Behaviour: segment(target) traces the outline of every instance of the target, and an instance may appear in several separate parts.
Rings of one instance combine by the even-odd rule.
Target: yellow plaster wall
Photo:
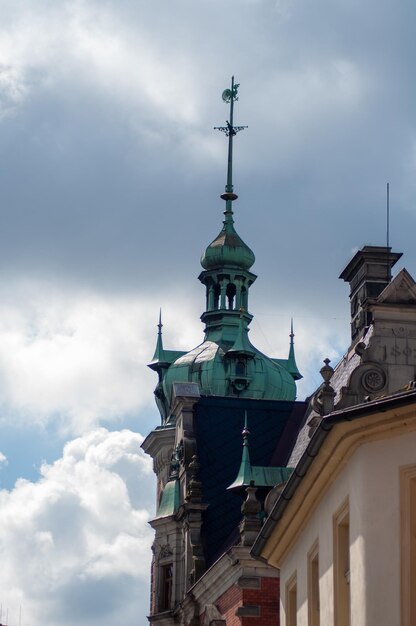
[[[329,626],[334,625],[333,548],[333,516],[348,498],[349,503],[350,527],[350,554],[351,626],[391,626],[400,624],[400,470],[404,465],[416,464],[416,432],[409,433],[370,442],[362,445],[354,452],[319,502],[310,519],[281,564],[281,584],[283,589],[287,580],[296,571],[297,575],[298,611],[298,626],[308,626],[307,595],[307,555],[315,541],[319,541],[320,592],[321,624]],[[282,596],[281,626],[286,626],[284,610],[285,600]]]

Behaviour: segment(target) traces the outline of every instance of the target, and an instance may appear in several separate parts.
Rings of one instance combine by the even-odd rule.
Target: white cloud
[[[0,454],[0,470],[2,466],[4,466],[8,465],[8,460],[6,456],[1,451]]]
[[[78,85],[74,92],[76,94],[80,86],[112,101],[131,113],[143,107],[171,120],[189,123],[195,121],[194,98],[181,98],[188,85],[191,68],[184,57],[179,61],[176,51],[172,50],[169,56],[163,56],[145,25],[134,21],[134,29],[118,6],[94,2],[70,1],[54,6],[44,1],[30,5],[13,7],[16,3],[6,1],[2,19],[0,50],[0,83],[3,87],[3,99],[0,103],[4,112],[22,103],[25,97],[35,94],[40,87],[52,88],[58,91],[69,82]]]
[[[2,566],[0,573],[0,594],[3,610],[9,609],[10,625],[15,626],[20,604],[23,612],[23,622],[38,626],[46,623],[61,626],[89,624],[92,613],[103,626],[111,626],[115,620],[129,626],[145,626],[148,607],[148,587],[152,534],[147,522],[150,514],[143,504],[153,497],[151,462],[140,449],[141,436],[130,431],[110,432],[104,429],[97,429],[66,444],[62,458],[41,468],[41,477],[38,482],[19,480],[13,491],[0,491],[0,551]]]
[[[115,423],[124,417],[133,415],[147,407],[156,413],[152,391],[156,383],[155,376],[145,365],[151,360],[156,342],[156,327],[159,304],[149,297],[113,295],[65,289],[50,284],[25,282],[20,288],[6,289],[0,294],[0,390],[2,419],[43,424],[53,421],[61,425],[61,430],[77,435],[107,419]],[[167,340],[172,342],[175,348],[192,347],[202,340],[202,332],[196,340],[197,316],[192,310],[185,310],[171,325],[167,316]]]
[[[251,341],[268,356],[282,358],[287,357],[289,346],[290,317],[294,315],[295,349],[295,354],[298,367],[303,377],[297,384],[297,400],[303,400],[315,390],[322,382],[319,372],[325,358],[331,359],[332,367],[336,364],[348,345],[349,341],[348,333],[349,327],[347,317],[329,317],[329,314],[320,316],[316,310],[303,308],[291,301],[293,308],[288,311],[286,315],[272,313],[273,305],[267,310],[262,306],[254,318]]]
[[[88,291],[41,282],[17,281],[13,287],[4,285],[0,292],[0,410],[3,423],[50,425],[58,426],[62,435],[78,435],[100,424],[121,424],[122,420],[146,412],[158,419],[153,393],[156,382],[155,374],[146,367],[154,353],[160,297],[123,295]],[[285,357],[288,349],[288,336],[291,314],[295,317],[296,349],[298,364],[306,378],[299,386],[299,398],[313,390],[323,357],[336,358],[348,343],[347,302],[343,303],[346,315],[340,320],[317,319],[319,313],[315,308],[308,311],[293,302],[282,307],[275,294],[258,295],[252,303],[254,318],[250,335],[253,344],[270,356]],[[203,292],[196,286],[195,291],[187,296],[186,307],[174,293],[165,291],[162,299],[168,306],[163,313],[163,335],[165,348],[189,350],[203,341],[203,328],[198,319],[203,307]]]

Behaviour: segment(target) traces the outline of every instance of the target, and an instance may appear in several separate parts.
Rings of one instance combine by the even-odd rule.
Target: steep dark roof
[[[250,456],[253,466],[284,466],[296,432],[307,405],[303,402],[267,401],[232,398],[202,397],[196,406],[196,430],[198,454],[203,494],[203,501],[209,506],[204,514],[202,531],[205,551],[208,566],[235,541],[235,530],[241,519],[242,496],[228,491],[227,487],[234,481],[240,467],[242,451],[242,435],[245,413],[247,409],[250,433]],[[287,447],[282,445],[286,441]]]

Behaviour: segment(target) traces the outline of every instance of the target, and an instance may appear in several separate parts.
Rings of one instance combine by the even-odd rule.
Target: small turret
[[[243,492],[247,487],[255,485],[263,491],[263,496],[274,486],[286,481],[292,472],[292,469],[287,467],[270,467],[256,466],[251,464],[249,452],[249,436],[247,410],[245,413],[244,428],[242,432],[243,438],[243,446],[242,457],[236,480],[226,489],[239,493]]]

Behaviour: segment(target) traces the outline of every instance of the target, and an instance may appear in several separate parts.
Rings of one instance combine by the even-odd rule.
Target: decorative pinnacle
[[[152,361],[148,366],[152,369],[157,369],[158,365],[165,362],[165,357],[163,345],[162,330],[163,325],[162,322],[162,316],[160,308],[159,316],[159,320],[157,326],[158,329],[156,346],[154,354]]]
[[[332,377],[334,373],[334,369],[329,365],[331,361],[329,361],[331,360],[327,358],[325,359],[324,360],[324,366],[320,369],[320,373],[324,381],[325,386],[329,387],[329,384]]]
[[[233,191],[232,175],[233,155],[233,137],[240,131],[248,127],[246,126],[234,126],[234,102],[239,99],[237,93],[240,84],[234,83],[234,76],[232,76],[231,85],[231,89],[224,90],[222,94],[222,98],[225,103],[230,104],[230,115],[229,120],[226,121],[226,126],[213,128],[224,132],[228,139],[228,154],[227,177],[227,182],[225,188],[225,193],[220,196],[226,201],[225,222],[232,222],[232,201],[236,200],[238,196]]]
[[[294,343],[294,338],[295,336],[293,326],[293,318],[291,318],[291,324],[289,338],[290,336],[290,342],[288,360],[288,368],[295,381],[300,379],[304,377],[302,375],[299,371],[296,363]]]

